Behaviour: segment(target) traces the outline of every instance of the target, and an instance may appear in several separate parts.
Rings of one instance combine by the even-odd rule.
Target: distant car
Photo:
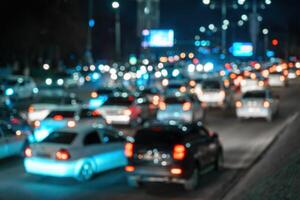
[[[56,73],[54,76],[48,77],[45,80],[45,84],[51,86],[61,86],[66,88],[77,87],[78,87],[84,84],[84,78],[77,73],[73,74],[71,74],[64,72],[58,72],[60,73]]]
[[[223,153],[222,146],[216,133],[209,131],[199,122],[196,122],[191,124],[173,125],[153,125],[149,127],[138,130],[134,138],[134,142],[128,142],[125,146],[125,154],[128,159],[128,164],[125,168],[126,173],[127,172],[128,184],[133,187],[137,187],[146,182],[152,182],[175,183],[182,184],[186,190],[191,190],[195,189],[198,183],[200,171],[214,165],[215,170],[223,166]]]
[[[267,90],[261,90],[259,91],[254,91],[248,92],[243,95],[241,100],[236,102],[236,114],[239,119],[248,118],[266,118],[268,122],[269,121],[272,121],[274,115],[278,113],[279,111],[279,98],[275,96],[272,95],[271,91]]]
[[[205,111],[201,105],[201,103],[195,95],[183,95],[185,96],[173,97],[165,97],[164,101],[160,103],[159,109],[157,113],[157,120],[162,121],[166,121],[173,120],[181,122],[185,122],[204,121],[205,119]]]
[[[165,96],[180,96],[180,95],[188,92],[189,90],[189,89],[185,84],[181,83],[177,82],[179,83],[174,82],[176,83],[170,83],[165,89],[165,93],[164,91]]]
[[[5,95],[6,95],[16,100],[18,99],[33,98],[34,96],[38,91],[38,90],[35,83],[32,78],[25,76],[10,76],[6,78],[5,79],[4,83],[5,87]]]
[[[3,121],[0,121],[0,159],[12,156],[22,156],[25,148],[28,143],[27,137],[29,137],[25,134],[24,134],[20,131],[16,131],[11,124]]]
[[[274,87],[283,87],[287,85],[287,81],[285,76],[280,72],[276,72],[278,73],[270,73],[269,76],[269,86]]]
[[[137,98],[133,96],[127,95],[123,96],[113,96],[109,97],[107,101],[98,109],[97,109],[103,116],[109,124],[124,125],[136,126],[140,124],[145,120],[149,119],[151,115],[151,112],[149,112],[149,107],[143,102],[146,101],[142,98]],[[140,102],[137,100],[140,99]]]
[[[61,96],[53,94],[54,95],[42,95],[44,96],[39,95],[35,98],[33,103],[28,107],[28,122],[30,123],[34,123],[34,121],[40,121],[44,119],[51,111],[56,109],[62,106],[68,107],[80,106],[78,105],[82,102],[73,96],[66,94]]]
[[[69,177],[74,178],[80,181],[86,181],[92,178],[94,174],[116,168],[126,166],[127,161],[123,151],[124,148],[125,138],[122,133],[110,127],[100,126],[92,126],[81,124],[79,124],[72,128],[65,128],[57,130],[48,136],[40,143],[32,144],[25,149],[25,155],[26,157],[24,161],[25,171],[28,173],[46,176],[61,177]]]
[[[115,90],[114,88],[101,88],[91,92],[90,97],[87,104],[88,107],[94,109],[98,108],[103,105],[108,98],[114,94]]]
[[[199,99],[204,107],[218,107],[225,108],[228,106],[229,102],[228,94],[227,94],[224,86],[221,81],[217,80],[204,80],[202,83],[202,87],[198,90],[196,90],[196,93]]]
[[[241,79],[240,88],[241,92],[244,93],[249,92],[247,91],[263,90],[267,88],[268,84],[267,79],[261,78],[255,78],[245,77],[242,81]]]
[[[294,79],[298,78],[297,77],[297,68],[292,68],[288,70],[288,73],[287,78],[291,80]]]
[[[154,88],[147,88],[141,91],[140,92],[140,96],[143,97],[147,98],[148,101],[153,105],[153,109],[154,109],[158,108],[159,103],[163,100],[163,95],[162,97],[161,93],[158,89]]]
[[[91,126],[93,125],[106,124],[105,120],[100,113],[96,110],[92,110],[75,106],[73,107],[66,106],[62,106],[58,108],[55,108],[57,109],[51,111],[45,119],[41,121],[35,121],[34,125],[35,127],[33,138],[31,141],[39,142],[46,138],[47,136],[56,130],[66,127],[70,127],[74,126],[75,123],[80,123],[78,122],[84,123]]]

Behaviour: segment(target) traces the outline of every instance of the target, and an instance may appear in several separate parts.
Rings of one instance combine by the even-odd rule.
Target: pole
[[[256,57],[257,49],[257,42],[259,26],[258,18],[257,7],[257,0],[253,0],[252,5],[252,12],[250,16],[250,24],[249,26],[251,39],[253,46],[253,56]]]
[[[268,48],[269,38],[268,34],[264,34],[264,57],[266,62],[267,60],[267,52]]]
[[[121,29],[120,18],[120,14],[119,9],[116,9],[115,20],[115,47],[116,59],[118,59],[119,60],[121,56]]]
[[[226,49],[227,30],[226,30],[222,28],[221,38],[221,42],[222,54],[226,55],[227,52]],[[227,9],[226,0],[222,0],[221,16],[222,14],[221,21],[222,19],[221,25],[221,27],[223,23],[227,16]]]

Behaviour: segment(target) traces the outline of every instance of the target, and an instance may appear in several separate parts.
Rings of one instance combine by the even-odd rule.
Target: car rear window
[[[82,109],[80,113],[80,118],[84,119],[85,118],[100,118],[102,117],[100,112],[97,110],[86,109]]]
[[[75,115],[75,111],[54,111],[50,113],[47,117],[48,118],[52,118],[56,116],[62,116],[64,118],[73,118]]]
[[[69,132],[64,132],[56,131],[52,133],[41,142],[44,143],[49,143],[66,144],[71,144],[73,142],[77,135],[77,133]]]
[[[245,98],[266,98],[266,93],[263,91],[258,91],[256,92],[250,92],[244,93],[246,94],[242,97]]]
[[[220,82],[216,81],[204,81],[202,84],[203,89],[220,89],[221,87],[221,86]]]
[[[118,105],[127,106],[132,104],[134,100],[134,98],[132,97],[122,98],[124,97],[110,97],[105,103],[104,105]]]
[[[179,142],[181,138],[180,136],[180,132],[174,129],[170,130],[163,129],[157,128],[154,128],[150,129],[145,129],[139,130],[136,134],[135,138],[135,143],[141,145],[147,145],[151,144],[160,145],[166,145],[175,143]]]
[[[98,90],[97,91],[98,95],[109,95],[113,94],[113,90],[107,89],[100,89]]]
[[[186,102],[189,102],[189,100],[184,98],[179,98],[174,97],[170,98],[166,98],[165,101],[166,104],[182,104]]]

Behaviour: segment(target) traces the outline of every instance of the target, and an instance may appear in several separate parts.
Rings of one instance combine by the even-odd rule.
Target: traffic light
[[[278,39],[273,39],[272,42],[273,47],[274,46],[278,46],[279,44],[279,43]]]

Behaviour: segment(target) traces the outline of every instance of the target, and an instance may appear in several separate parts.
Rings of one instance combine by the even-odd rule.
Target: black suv
[[[222,165],[223,161],[223,153],[222,146],[216,133],[208,131],[202,124],[201,122],[197,122],[190,124],[176,124],[171,122],[166,125],[152,125],[147,128],[143,128],[138,130],[134,138],[134,142],[126,143],[125,148],[125,154],[128,159],[128,165],[124,168],[128,176],[128,182],[130,186],[137,187],[144,182],[155,182],[176,183],[183,184],[186,190],[194,190],[198,184],[199,175],[202,170],[209,167],[213,167],[218,170]]]

